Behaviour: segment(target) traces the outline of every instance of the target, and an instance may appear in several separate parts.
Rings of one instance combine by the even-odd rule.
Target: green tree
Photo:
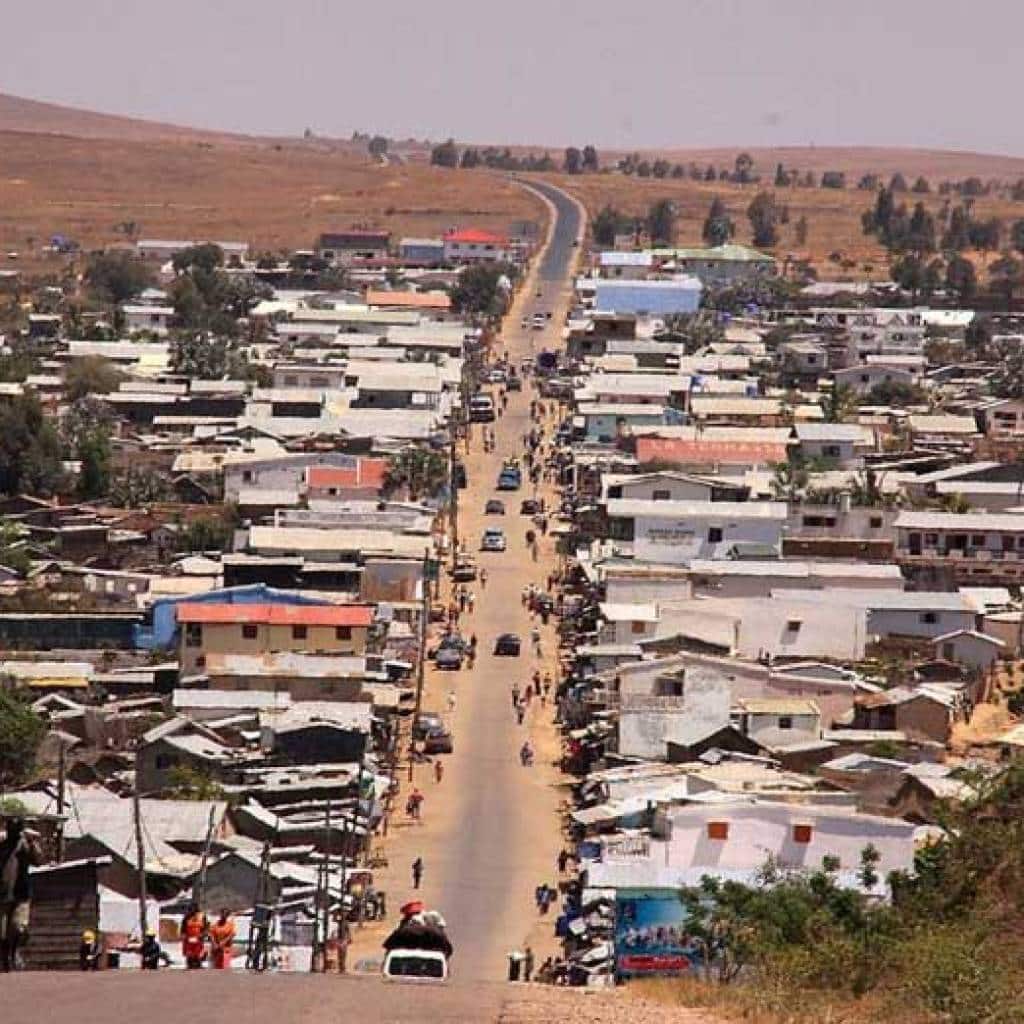
[[[65,481],[62,459],[62,446],[58,434],[44,412],[37,396],[33,393],[15,397],[0,407],[0,494],[15,495],[23,492],[35,495],[48,496],[58,491]]]
[[[229,346],[226,339],[212,337],[206,332],[195,330],[173,332],[170,341],[170,365],[173,372],[194,378],[212,380],[221,379],[226,376],[228,366]]]
[[[582,152],[576,147],[570,146],[565,149],[563,161],[563,171],[567,174],[572,175],[581,174],[584,168]]]
[[[771,248],[778,243],[779,210],[773,195],[763,191],[758,193],[749,205],[747,212],[753,231],[753,244],[758,247]]]
[[[796,243],[800,246],[806,246],[808,235],[808,221],[805,215],[801,214],[794,226],[794,236]]]
[[[582,169],[587,172],[597,173],[600,169],[600,163],[598,153],[596,149],[593,145],[586,145],[582,152]]]
[[[734,235],[735,227],[722,200],[716,196],[712,202],[702,228],[702,238],[709,246],[716,246],[724,244]]]
[[[970,301],[976,292],[977,284],[977,277],[973,263],[961,256],[954,256],[946,263],[946,286],[956,294],[958,302],[962,304]]]
[[[389,142],[387,138],[381,135],[375,135],[370,140],[367,147],[370,155],[376,159],[380,159],[386,156],[388,150]]]
[[[1020,253],[1024,253],[1024,219],[1019,219],[1013,222],[1010,232],[1010,243],[1013,249]]]
[[[742,152],[735,158],[735,171],[734,180],[742,185],[753,181],[753,175],[754,161],[748,152]]]
[[[37,752],[46,730],[46,724],[31,708],[28,702],[15,693],[5,689],[0,689],[0,790],[16,787],[30,781],[35,771]]]
[[[209,517],[194,519],[178,532],[178,549],[183,552],[226,551],[230,545],[234,527],[227,517]]]
[[[595,244],[603,247],[610,248],[614,246],[616,236],[624,227],[625,218],[618,209],[607,204],[594,216],[591,225]]]
[[[385,476],[384,491],[389,494],[404,489],[408,491],[410,501],[414,502],[434,497],[449,483],[448,460],[441,453],[420,448],[408,447],[389,457]]]
[[[889,190],[891,193],[902,192],[906,192],[908,188],[907,183],[902,173],[896,172],[892,177],[889,184]]]
[[[989,267],[989,280],[992,290],[1001,296],[1007,310],[1012,308],[1014,294],[1019,290],[1024,281],[1024,266],[1022,262],[1009,254],[1005,254]]]
[[[105,496],[110,489],[111,472],[110,468],[111,450],[109,435],[101,428],[95,428],[80,438],[75,453],[76,459],[80,461],[81,466],[76,487],[77,496],[84,500],[91,500]]]
[[[213,801],[224,800],[225,790],[212,774],[187,764],[179,764],[171,768],[168,774],[168,780],[170,784],[170,798],[179,800],[200,801]]]
[[[467,267],[460,271],[457,281],[451,292],[452,303],[455,311],[460,313],[499,316],[505,311],[509,297],[509,291],[503,283],[514,281],[516,272],[514,267],[503,264],[480,264]]]
[[[440,144],[434,147],[431,152],[431,164],[435,166],[454,168],[458,166],[459,160],[459,151],[453,139],[449,138],[446,142]]]
[[[777,165],[775,174],[774,183],[777,188],[787,187],[790,183],[790,176],[786,171],[782,163],[780,161]]]
[[[929,194],[931,191],[931,187],[927,179],[923,176],[919,176],[912,187],[912,192],[919,194]]]
[[[84,356],[69,363],[64,373],[64,392],[67,399],[72,402],[89,395],[107,394],[116,390],[125,377],[122,371],[112,362],[102,356]]]
[[[646,221],[647,229],[652,241],[656,245],[674,245],[677,210],[675,202],[667,198],[656,201],[649,208]]]
[[[825,420],[829,423],[841,423],[856,412],[859,405],[858,397],[854,389],[847,385],[835,384],[828,393],[824,405]]]
[[[479,151],[475,148],[467,147],[462,154],[460,166],[465,169],[473,169],[481,165],[481,159]]]
[[[120,252],[102,252],[92,255],[89,259],[84,272],[84,281],[91,292],[102,301],[119,305],[138,295],[153,283],[153,276],[147,265],[130,253]]]
[[[109,490],[109,499],[114,506],[125,508],[139,508],[168,499],[174,494],[167,476],[150,470],[129,467],[112,479]]]
[[[950,211],[948,222],[942,237],[942,248],[947,251],[962,252],[971,245],[970,232],[970,225],[971,221],[969,213],[963,205],[958,205]]]

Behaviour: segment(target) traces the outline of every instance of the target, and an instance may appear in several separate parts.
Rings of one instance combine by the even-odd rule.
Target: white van
[[[493,398],[487,394],[476,394],[470,400],[469,406],[470,420],[473,422],[493,422],[496,417]]]
[[[413,949],[395,949],[387,952],[382,969],[383,980],[391,983],[436,984],[445,983],[449,976],[447,959],[443,953],[435,950]]]

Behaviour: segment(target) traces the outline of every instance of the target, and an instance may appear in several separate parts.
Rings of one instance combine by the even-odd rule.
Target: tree
[[[148,470],[130,467],[112,479],[109,489],[109,500],[114,506],[126,508],[138,508],[170,498],[173,492],[169,481],[165,475]]]
[[[845,189],[846,186],[845,173],[841,171],[826,171],[821,175],[820,184],[820,188],[839,189]]]
[[[754,161],[748,152],[742,152],[735,158],[735,181],[742,184],[746,184],[753,180],[753,173]]]
[[[992,384],[992,391],[998,398],[1024,399],[1024,346],[1013,339],[999,346],[997,353],[996,372]]]
[[[582,173],[583,169],[583,154],[577,147],[571,146],[566,148],[563,161],[563,171],[567,174],[574,175]]]
[[[462,154],[460,166],[464,169],[472,169],[478,167],[481,162],[480,152],[475,148],[467,147]]]
[[[370,140],[367,147],[370,155],[376,159],[380,159],[386,156],[388,151],[389,141],[386,137],[379,135],[375,135]]]
[[[584,171],[596,173],[600,170],[600,163],[597,151],[593,145],[588,145],[584,147],[582,154],[582,166]]]
[[[1002,233],[1002,221],[995,216],[984,221],[971,221],[968,227],[968,232],[970,243],[973,247],[983,252],[993,251],[999,249]]]
[[[657,159],[652,166],[652,176],[658,179],[663,179],[667,177],[671,170],[671,164],[667,161],[663,159]]]
[[[1005,254],[989,267],[989,278],[991,289],[1002,296],[1007,310],[1012,309],[1013,295],[1024,283],[1024,266],[1021,261],[1009,254]]]
[[[927,179],[923,176],[919,176],[912,187],[912,192],[919,194],[929,194],[931,191],[931,187]]]
[[[1017,252],[1024,253],[1024,220],[1020,219],[1013,222],[1010,232],[1010,246]]]
[[[603,247],[614,247],[616,236],[622,228],[625,219],[618,209],[606,204],[594,217],[591,226],[595,243]]]
[[[431,151],[431,164],[435,166],[454,168],[458,166],[459,158],[459,151],[453,139],[450,138],[443,143],[436,145]]]
[[[942,248],[947,251],[961,252],[970,246],[970,216],[964,205],[958,205],[951,210],[945,232],[942,237]]]
[[[675,238],[675,227],[677,211],[675,202],[670,199],[661,199],[650,206],[646,220],[647,229],[652,241],[656,245],[673,245]]]
[[[106,394],[116,390],[125,376],[119,368],[109,360],[101,356],[85,356],[74,360],[68,365],[64,373],[64,390],[66,398],[72,402],[89,395]]]
[[[794,235],[796,243],[800,246],[805,246],[807,242],[808,232],[808,222],[806,216],[802,214],[797,221],[794,227]]]
[[[858,397],[854,389],[847,385],[839,384],[834,384],[828,393],[824,405],[824,412],[826,421],[832,423],[839,423],[844,422],[846,418],[857,411],[859,404]]]
[[[144,263],[129,253],[117,252],[101,252],[90,257],[84,273],[84,280],[89,289],[102,301],[119,305],[139,294],[153,282],[152,273]]]
[[[758,247],[769,248],[774,247],[778,241],[778,230],[779,212],[774,197],[769,193],[762,191],[752,201],[749,206],[747,212],[753,231],[753,244]]]
[[[646,178],[651,177],[653,168],[651,163],[646,160],[641,160],[636,167],[636,172],[639,177]]]
[[[906,192],[908,187],[905,179],[901,172],[896,172],[892,177],[889,184],[889,190],[891,193],[902,192]]]
[[[510,283],[515,279],[516,269],[505,264],[480,264],[467,267],[460,271],[457,281],[451,292],[452,304],[456,312],[492,316],[498,316],[505,310],[509,296],[509,288],[505,285]]]
[[[733,236],[735,229],[734,223],[729,217],[725,206],[722,200],[716,196],[712,202],[702,228],[702,238],[709,246],[716,246],[724,244]]]
[[[878,175],[869,172],[864,174],[859,180],[857,186],[858,190],[873,191],[877,191],[880,183]]]
[[[30,782],[35,771],[38,748],[46,732],[46,724],[31,708],[28,702],[12,692],[0,688],[0,791]]]
[[[222,379],[226,376],[228,367],[229,346],[225,339],[212,337],[204,331],[192,330],[175,332],[170,339],[170,365],[173,372],[194,378],[210,380]]]
[[[953,257],[946,263],[946,286],[956,294],[958,302],[962,304],[969,302],[976,292],[977,280],[974,265],[968,260],[958,255]]]
[[[198,801],[216,801],[224,799],[225,791],[213,775],[208,772],[188,764],[179,764],[172,767],[167,775],[170,786],[170,797],[177,800]]]
[[[111,473],[110,466],[111,452],[109,435],[104,429],[98,428],[90,431],[80,438],[75,453],[76,459],[80,461],[81,466],[76,487],[77,496],[84,500],[91,500],[105,496],[110,488]]]
[[[52,495],[64,485],[63,455],[61,443],[56,431],[45,415],[38,398],[34,393],[14,397],[0,408],[0,493],[11,495],[22,493],[44,496]]]
[[[934,251],[936,247],[936,236],[934,219],[922,202],[918,202],[915,206],[909,223],[909,227],[905,244],[908,249],[920,255]]]
[[[777,188],[785,187],[790,184],[790,177],[785,170],[783,165],[780,161],[777,165],[775,174],[774,183]]]
[[[809,470],[805,462],[802,458],[795,456],[788,461],[772,464],[773,477],[770,483],[773,496],[778,500],[795,501],[799,499],[808,485],[810,477]]]
[[[926,393],[918,386],[900,381],[882,381],[871,388],[865,397],[864,404],[874,406],[887,406],[904,407],[910,405],[922,404],[926,399]]]
[[[435,497],[449,482],[449,472],[448,461],[441,453],[420,448],[408,447],[389,457],[383,490],[388,495],[402,489],[407,490],[410,501],[415,502],[423,499]]]

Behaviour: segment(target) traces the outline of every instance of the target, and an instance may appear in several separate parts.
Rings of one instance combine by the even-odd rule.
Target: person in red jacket
[[[211,942],[211,956],[213,969],[230,969],[231,960],[233,955],[233,945],[236,933],[236,928],[228,910],[225,908],[221,910],[219,919],[210,927],[209,931]]]
[[[207,919],[196,904],[191,904],[183,921],[181,930],[182,946],[182,951],[188,969],[201,969],[206,955],[206,937],[208,929]]]

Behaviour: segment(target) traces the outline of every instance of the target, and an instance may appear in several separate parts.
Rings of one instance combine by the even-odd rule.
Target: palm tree
[[[809,473],[802,460],[794,459],[790,461],[772,464],[773,478],[770,485],[774,497],[781,500],[795,501],[800,499],[809,481]]]
[[[448,460],[442,453],[409,447],[389,457],[389,464],[385,475],[384,492],[390,494],[402,488],[407,489],[410,501],[418,501],[422,497],[433,497],[448,482],[449,476]]]

